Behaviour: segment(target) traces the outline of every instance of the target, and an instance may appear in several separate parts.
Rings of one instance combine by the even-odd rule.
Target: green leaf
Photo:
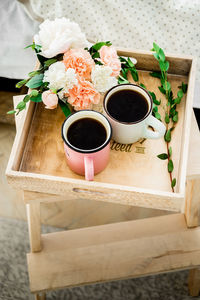
[[[32,90],[30,94],[31,98],[32,96],[35,97],[38,95],[38,91],[36,90]]]
[[[92,56],[93,60],[95,58],[99,58],[100,56],[99,52],[95,52]]]
[[[151,96],[153,101],[156,100],[156,96],[154,92],[149,91],[149,93]]]
[[[121,70],[123,76],[127,81],[127,77],[128,69],[125,68]]]
[[[134,71],[132,68],[130,71],[133,79],[135,79],[133,80],[137,82],[139,79],[137,71]]]
[[[131,68],[135,66],[134,65],[130,58],[128,56],[128,60],[127,58],[128,63]]]
[[[32,71],[27,74],[29,75],[27,76],[32,77],[39,73],[38,70],[36,71]]]
[[[164,138],[166,142],[170,142],[171,140],[171,130],[170,129],[166,131]]]
[[[176,98],[174,101],[175,104],[180,104],[181,100],[181,98]]]
[[[94,60],[95,64],[99,65],[103,65],[103,63],[95,59]]]
[[[158,107],[155,105],[154,104],[153,111],[156,112],[158,111]]]
[[[123,57],[119,56],[120,61],[123,63],[127,63],[127,60]]]
[[[52,58],[54,59],[49,59],[44,62],[44,65],[47,67],[56,62],[58,60],[56,59]]]
[[[165,63],[164,62],[160,60],[159,63],[159,64],[161,71],[165,72]]]
[[[28,94],[23,98],[23,102],[27,103],[30,99],[30,94]]]
[[[146,88],[146,86],[142,83],[140,83],[140,86],[144,88],[145,90]]]
[[[161,71],[166,72],[169,68],[169,62],[168,61],[164,62],[160,60],[159,63]]]
[[[124,79],[118,78],[118,83],[121,84],[129,84],[130,82],[128,80]]]
[[[35,45],[33,44],[35,43],[31,44],[25,47],[24,49],[30,48],[31,46],[31,48]]]
[[[153,49],[158,53],[160,49],[160,48],[154,41],[153,43]]]
[[[18,103],[16,108],[20,110],[20,111],[24,109],[26,107],[26,103],[22,101]]]
[[[169,67],[169,62],[167,61],[165,61],[165,71],[168,71]]]
[[[169,150],[169,155],[171,158],[172,153],[172,149],[170,145],[168,152]]]
[[[173,121],[176,122],[178,122],[178,111],[173,117]]]
[[[156,99],[152,101],[157,105],[160,105],[161,101],[162,100],[159,101]]]
[[[169,116],[166,112],[165,116],[165,120],[166,124],[169,124],[170,121]]]
[[[156,156],[162,160],[164,160],[168,159],[168,155],[165,153],[163,153]]]
[[[38,94],[37,96],[31,96],[30,99],[32,102],[37,102],[35,103],[42,102],[42,94]]]
[[[37,74],[29,80],[26,84],[26,86],[32,89],[32,88],[36,88],[41,86],[43,82],[43,80],[44,74]]]
[[[179,90],[177,94],[178,98],[182,99],[181,98],[183,97],[183,91],[181,90]]]
[[[43,82],[40,88],[41,89],[42,87],[42,91],[43,91],[48,88],[49,82]]]
[[[44,64],[46,60],[47,59],[43,56],[39,54],[37,54],[37,57],[41,65],[44,66]]]
[[[161,115],[157,112],[155,112],[155,117],[159,120],[161,120]]]
[[[176,178],[174,178],[171,183],[171,187],[173,188],[176,184]]]
[[[41,52],[41,50],[42,46],[40,45],[38,45],[33,42],[33,44],[27,46],[23,49],[31,48],[30,47],[34,50],[37,52],[35,53]]]
[[[59,100],[59,104],[65,116],[66,117],[68,117],[71,113],[71,109],[70,111],[69,104],[67,103],[65,103],[61,100]]]
[[[158,87],[161,93],[166,94],[166,92],[163,87],[160,86]]]
[[[157,53],[153,53],[153,55],[156,59],[157,60],[159,61],[159,55]]]
[[[163,87],[165,91],[166,91],[170,90],[171,86],[169,82],[167,81],[166,80],[163,84]]]
[[[17,112],[14,110],[10,110],[12,111],[8,111],[7,114],[15,114]]]
[[[171,173],[172,172],[174,168],[173,163],[174,162],[170,159],[168,163],[168,172]]]
[[[159,105],[160,105],[161,101],[158,101],[156,98],[156,96],[154,92],[150,92],[149,90],[149,93],[151,96],[154,104]]]
[[[160,48],[158,52],[158,56],[159,55],[161,61],[164,62],[165,60],[165,56],[164,51]]]
[[[160,79],[161,77],[161,73],[159,72],[151,72],[149,75],[153,77],[158,78]]]
[[[41,50],[42,46],[40,45],[35,44],[35,47],[34,48],[36,52],[37,53],[41,52]]]
[[[183,93],[186,93],[187,91],[187,89],[188,85],[182,82],[182,87],[181,85]]]
[[[25,84],[27,83],[28,79],[23,79],[25,80],[20,81],[16,84],[16,88],[20,88]]]
[[[111,46],[112,45],[110,41],[106,41],[108,42],[99,42],[95,44],[90,48],[92,48],[97,51],[100,50],[101,47],[105,45],[107,46]]]
[[[174,126],[170,128],[171,133],[175,128],[175,126]]]
[[[171,118],[172,117],[175,116],[176,112],[177,113],[174,107],[173,106],[170,110],[169,114]]]

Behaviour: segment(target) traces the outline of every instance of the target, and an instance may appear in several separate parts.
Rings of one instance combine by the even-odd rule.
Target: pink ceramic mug
[[[64,141],[64,148],[67,160],[68,165],[72,171],[80,175],[85,175],[86,180],[94,180],[94,175],[102,171],[107,165],[109,160],[110,146],[110,141],[112,134],[112,129],[110,123],[104,115],[98,112],[90,110],[82,110],[77,112],[76,112],[69,116],[64,122],[62,126],[62,137]],[[85,149],[80,149],[72,145],[69,141],[67,135],[69,127],[76,121],[82,119],[86,118],[91,118],[96,120],[102,124],[106,131],[106,138],[102,145],[94,149],[84,150]]]

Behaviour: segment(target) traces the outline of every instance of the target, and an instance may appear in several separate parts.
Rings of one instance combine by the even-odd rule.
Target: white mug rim
[[[115,86],[114,86],[108,90],[104,96],[103,103],[103,107],[108,116],[113,120],[118,123],[120,123],[126,125],[137,124],[143,121],[152,113],[153,105],[153,101],[151,96],[148,91],[144,88],[138,85],[130,83],[126,83],[124,84],[119,84]],[[106,103],[106,99],[108,95],[112,90],[116,88],[120,87],[123,86],[128,86],[137,87],[139,89],[143,90],[147,95],[150,101],[150,107],[148,111],[142,119],[132,122],[128,122],[120,121],[116,119],[108,112]]]

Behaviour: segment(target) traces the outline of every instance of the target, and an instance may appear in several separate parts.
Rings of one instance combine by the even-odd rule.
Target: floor
[[[6,300],[13,299],[18,300],[29,299],[33,299],[29,291],[28,277],[26,263],[26,253],[29,252],[29,247],[27,227],[26,218],[26,213],[22,198],[22,194],[18,189],[14,190],[9,187],[6,181],[5,174],[5,170],[14,138],[15,134],[14,117],[5,117],[5,113],[8,109],[12,109],[12,96],[16,94],[13,81],[6,89],[0,91],[0,193],[0,300]],[[158,299],[179,300],[193,299],[188,296],[187,281],[188,271],[178,272],[136,279],[127,280],[70,289],[61,290],[48,293],[47,299],[71,300],[108,300],[112,299],[117,300],[131,300],[133,299],[150,300]],[[45,226],[41,229],[45,232],[60,230],[58,227],[63,227],[69,229],[83,226],[81,224],[93,225],[94,220],[100,224],[106,220],[96,218],[95,213],[97,210],[99,216],[99,208],[97,203],[93,208],[93,218],[88,217],[87,210],[82,207],[78,204],[75,206],[69,203],[63,203],[53,206],[42,206],[42,219],[44,224],[53,225],[57,227]],[[113,223],[124,218],[131,219],[142,217],[148,217],[151,212],[148,210],[129,207],[130,208],[119,208],[113,214]],[[108,205],[102,208],[102,212],[105,216],[107,210],[111,211],[112,207]],[[200,122],[200,109],[194,111]],[[76,214],[76,218],[70,219],[71,214]],[[157,214],[164,214],[164,212],[158,210]],[[80,211],[83,216],[81,221],[79,215]],[[0,90],[2,86],[2,82],[0,79]],[[3,82],[4,88],[7,83]],[[90,223],[86,223],[91,219]],[[195,298],[200,300],[200,297]]]

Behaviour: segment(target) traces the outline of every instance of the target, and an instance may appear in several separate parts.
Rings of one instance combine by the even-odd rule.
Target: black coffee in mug
[[[89,150],[98,148],[100,146],[106,141],[107,137],[107,133],[105,128],[102,123],[92,118],[89,118],[85,117],[87,118],[82,118],[77,120],[69,126],[67,133],[67,138],[71,145],[77,148],[84,150]]]
[[[141,120],[145,117],[149,110],[149,106],[147,101],[145,97],[140,93],[136,91],[127,89],[117,91],[111,95],[107,103],[107,109],[110,115],[115,119],[121,122],[127,122],[127,123],[140,121]]]

